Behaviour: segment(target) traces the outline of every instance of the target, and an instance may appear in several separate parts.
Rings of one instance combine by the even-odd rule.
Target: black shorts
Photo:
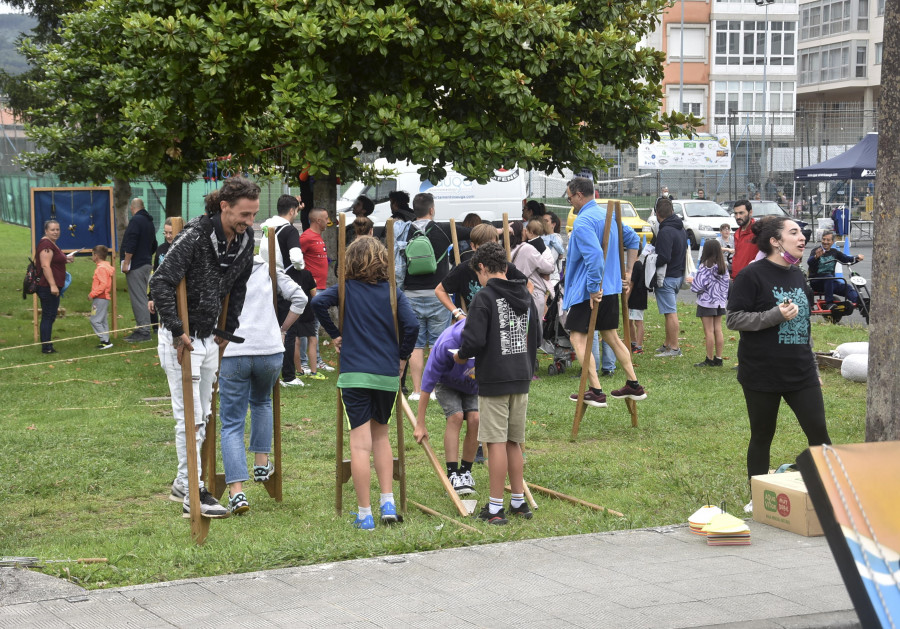
[[[316,328],[316,323],[315,319],[308,321],[303,321],[298,319],[293,326],[296,331],[298,337],[313,337],[317,335]]]
[[[392,416],[397,397],[397,391],[387,391],[363,388],[339,388],[338,391],[341,396],[345,417],[351,430],[364,425],[372,419],[380,424],[388,424]]]
[[[595,313],[597,317],[595,331],[619,329],[619,294],[603,295],[599,308],[591,310],[589,300],[576,304],[569,309],[566,320],[566,329],[570,332],[587,333],[591,314]]]

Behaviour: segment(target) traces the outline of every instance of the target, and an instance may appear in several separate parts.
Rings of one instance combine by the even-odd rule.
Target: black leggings
[[[794,413],[811,446],[831,443],[826,426],[824,404],[820,385],[816,385],[802,390],[787,392],[761,392],[743,388],[748,412],[751,434],[747,454],[747,467],[748,477],[768,473],[770,461],[770,446],[775,434],[778,411],[782,397]]]

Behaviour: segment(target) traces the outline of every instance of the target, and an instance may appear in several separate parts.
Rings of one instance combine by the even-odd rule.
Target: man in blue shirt
[[[596,317],[596,327],[602,339],[612,347],[628,378],[624,388],[610,392],[613,398],[639,400],[646,399],[646,394],[638,382],[632,364],[630,351],[618,337],[618,297],[622,290],[622,278],[619,272],[619,239],[617,229],[610,229],[607,251],[603,250],[602,243],[606,214],[595,202],[592,182],[588,178],[576,177],[567,184],[567,199],[577,213],[568,245],[566,279],[563,308],[568,310],[566,326],[578,357],[582,359],[588,339],[587,332],[591,318]],[[584,400],[589,406],[606,407],[606,399],[597,376],[593,357],[589,357],[590,365],[582,365],[589,370],[590,389],[585,392]],[[577,402],[577,393],[569,397]]]

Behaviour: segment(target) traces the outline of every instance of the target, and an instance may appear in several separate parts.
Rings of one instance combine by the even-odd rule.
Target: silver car
[[[729,213],[717,203],[707,200],[684,199],[672,201],[675,214],[682,218],[687,236],[693,249],[698,249],[702,240],[719,237],[721,225],[726,223],[730,225],[733,231],[737,229],[737,223]],[[659,222],[654,208],[648,220],[655,236],[659,228]]]

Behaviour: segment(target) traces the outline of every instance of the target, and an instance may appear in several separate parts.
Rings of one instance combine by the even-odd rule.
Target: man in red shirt
[[[300,245],[306,269],[310,271],[316,283],[317,290],[321,291],[327,288],[328,261],[326,247],[322,235],[328,224],[328,216],[326,210],[319,208],[313,208],[309,213],[309,219],[310,227],[302,232],[300,236]],[[304,374],[308,375],[312,373],[308,363],[307,344],[307,337],[300,337],[300,354],[301,366]],[[324,362],[319,353],[317,369],[324,371],[334,371],[334,368]],[[316,320],[316,336],[318,336],[319,324]]]
[[[759,252],[758,247],[752,242],[753,236],[751,226],[754,221],[752,217],[752,206],[750,200],[738,200],[734,206],[734,218],[738,226],[734,234],[734,247],[735,251],[732,261],[731,279],[734,279],[740,271],[756,258]]]

